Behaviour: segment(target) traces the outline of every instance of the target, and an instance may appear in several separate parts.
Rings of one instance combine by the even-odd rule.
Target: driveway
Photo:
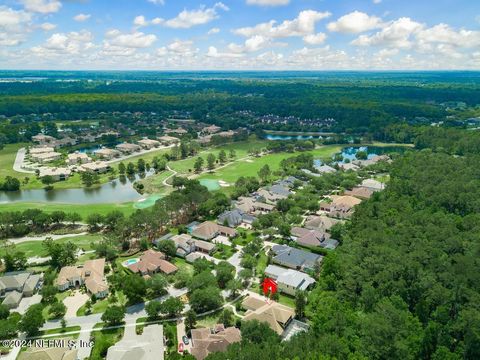
[[[17,312],[23,315],[31,305],[37,304],[41,302],[42,296],[39,294],[34,294],[33,296],[29,297],[25,297],[21,299],[19,306],[15,309],[12,310],[12,312]]]
[[[182,319],[177,320],[177,338],[179,345],[181,342],[185,346],[183,347],[184,351],[188,351],[188,353],[191,353],[191,349],[192,345],[191,343],[191,339],[188,340],[190,340],[188,345],[186,345],[183,341],[183,336],[186,336],[185,325],[183,317]],[[178,352],[181,354],[183,353]]]
[[[26,149],[24,148],[20,148],[17,152],[13,167],[13,170],[18,172],[31,174],[34,173],[36,172],[32,170],[26,170],[22,168],[22,167],[24,163],[26,153]]]
[[[65,315],[65,319],[67,319],[76,318],[76,314],[79,308],[84,305],[89,298],[89,296],[85,293],[80,292],[79,290],[75,290],[73,294],[65,298],[63,302],[67,309],[67,311]]]
[[[240,250],[235,253],[228,259],[227,260],[229,263],[235,267],[237,276],[238,276],[239,272],[243,269],[240,265],[241,259],[241,252]]]

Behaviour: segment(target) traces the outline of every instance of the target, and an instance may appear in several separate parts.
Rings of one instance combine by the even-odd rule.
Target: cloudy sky
[[[480,0],[225,0],[219,1],[199,0],[0,0],[0,69],[142,69],[149,70],[230,69],[234,70],[263,69],[296,69],[311,70],[354,69],[365,70],[380,69],[480,69]]]

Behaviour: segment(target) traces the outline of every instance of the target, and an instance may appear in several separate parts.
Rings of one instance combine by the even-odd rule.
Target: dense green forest
[[[274,341],[275,337],[267,332],[252,343],[245,341],[231,346],[227,352],[209,355],[209,359],[434,359],[480,359],[480,275],[479,271],[480,239],[480,156],[474,154],[461,157],[426,149],[418,152],[408,152],[393,163],[391,171],[391,180],[387,189],[359,206],[346,230],[342,245],[336,253],[328,256],[323,266],[319,284],[309,296],[308,313],[312,321],[310,331],[294,338],[289,342]],[[459,142],[452,139],[449,146],[453,149]]]
[[[335,119],[334,131],[365,131],[374,130],[399,121],[427,118],[430,122],[444,120],[447,114],[445,108],[438,105],[444,102],[463,102],[470,107],[480,103],[479,83],[461,73],[430,73],[408,74],[356,73],[308,73],[295,78],[286,73],[259,78],[253,74],[204,74],[190,75],[137,73],[130,74],[102,73],[62,73],[54,75],[62,79],[73,77],[77,81],[54,81],[55,77],[30,83],[16,82],[0,83],[0,114],[8,117],[18,115],[51,113],[62,119],[78,119],[83,114],[90,112],[136,111],[160,113],[173,110],[190,111],[195,120],[207,120],[221,125],[232,122],[232,117],[238,111],[251,111],[258,115],[273,114],[280,116],[294,116],[304,119]],[[245,119],[237,119],[238,126]],[[46,76],[54,76],[46,72]]]

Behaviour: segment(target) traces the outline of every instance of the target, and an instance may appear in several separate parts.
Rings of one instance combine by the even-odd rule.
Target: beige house
[[[219,225],[210,221],[206,221],[196,227],[192,232],[192,236],[204,240],[209,240],[219,235],[222,235],[230,237],[234,237],[237,235],[236,230],[222,225]]]
[[[49,146],[41,146],[37,147],[34,147],[29,149],[29,151],[30,155],[34,155],[38,154],[54,152],[54,148]]]
[[[175,144],[180,142],[180,138],[179,140],[178,138],[166,135],[165,135],[157,138],[163,146],[164,145],[168,145]]]
[[[58,347],[47,347],[43,348],[37,347],[28,348],[26,351],[20,353],[18,360],[77,360],[77,350],[73,349]]]
[[[57,160],[61,158],[62,154],[57,152],[44,152],[46,153],[32,154],[30,155],[32,159],[33,160],[39,163],[45,163]]]
[[[176,266],[164,259],[166,255],[161,252],[150,249],[143,253],[140,257],[139,261],[128,266],[128,267],[132,272],[141,274],[142,275],[151,275],[160,272],[167,274],[171,274],[177,271],[178,269]]]
[[[229,345],[241,341],[241,333],[239,329],[232,327],[225,328],[223,324],[217,324],[213,329],[207,328],[191,329],[191,335],[192,343],[191,354],[198,360],[202,360],[207,357],[210,353],[217,352],[224,352]]]
[[[108,294],[108,286],[104,278],[105,258],[101,259],[90,260],[86,261],[83,267],[68,266],[62,268],[56,280],[56,284],[59,290],[63,291],[73,287],[79,287],[84,285],[90,294],[94,295],[98,298],[105,298]]]
[[[55,142],[56,140],[54,137],[42,134],[38,134],[34,136],[31,137],[32,141],[41,145],[45,145],[50,144]]]
[[[242,307],[247,310],[244,317],[243,321],[255,320],[266,323],[274,331],[281,336],[283,332],[295,315],[294,309],[278,303],[274,301],[268,301],[255,297],[249,296],[243,300]]]
[[[163,326],[161,325],[155,324],[144,327],[142,334],[138,335],[135,331],[125,331],[124,337],[114,345],[109,348],[106,357],[107,360],[164,360],[164,345]]]
[[[44,168],[40,168],[39,171],[39,177],[42,178],[46,176],[50,176],[56,181],[62,181],[66,180],[70,176],[72,172],[70,169],[66,168],[52,168],[46,167]]]
[[[107,148],[103,148],[94,152],[95,155],[103,159],[110,160],[116,157],[120,156],[120,152],[116,150]]]
[[[129,143],[122,143],[117,145],[116,144],[116,149],[125,154],[129,154],[140,150],[141,149],[140,145]]]
[[[38,290],[41,285],[42,274],[33,274],[26,272],[19,271],[17,272],[10,272],[1,277],[0,278],[0,297],[1,303],[11,309],[16,308],[23,297],[30,297]]]
[[[204,127],[201,131],[206,133],[213,134],[219,132],[221,129],[221,127],[215,125],[211,125],[207,127]]]
[[[111,169],[110,165],[105,162],[101,161],[97,161],[95,162],[87,163],[82,165],[78,170],[81,171],[85,172],[98,173],[103,173],[107,172]]]
[[[68,165],[72,165],[83,164],[87,163],[91,161],[91,159],[87,154],[78,152],[74,152],[76,153],[68,154],[67,157],[67,161],[66,161]]]
[[[361,203],[361,199],[348,195],[339,196],[337,195],[331,195],[331,203],[325,202],[320,202],[320,210],[324,211],[330,216],[337,218],[349,218],[353,213],[355,206]]]
[[[159,146],[160,144],[160,142],[159,141],[146,138],[141,140],[140,139],[137,143],[143,148],[146,149],[151,149]]]

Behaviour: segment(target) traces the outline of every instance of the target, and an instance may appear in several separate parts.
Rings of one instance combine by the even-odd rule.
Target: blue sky
[[[142,0],[0,0],[0,69],[109,69],[144,70],[279,69],[324,70],[453,69],[480,69],[480,2],[475,0],[227,0],[220,1]]]

